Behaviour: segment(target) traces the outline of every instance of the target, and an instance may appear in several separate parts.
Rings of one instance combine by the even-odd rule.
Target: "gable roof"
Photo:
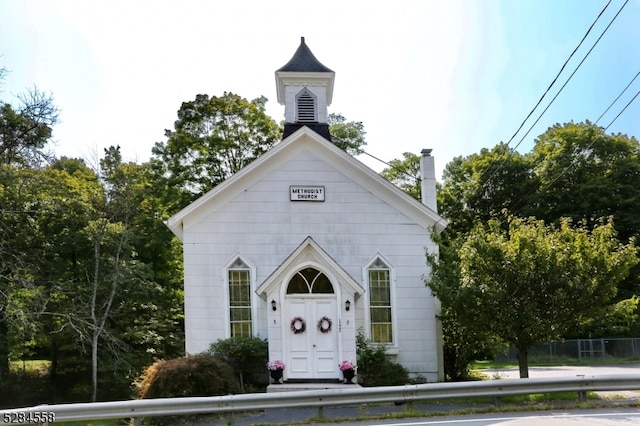
[[[278,287],[284,278],[284,274],[291,272],[290,267],[297,264],[318,267],[325,273],[337,279],[338,284],[349,291],[348,292],[356,296],[362,295],[365,291],[326,251],[322,249],[312,237],[308,236],[285,260],[256,290],[257,294],[264,299],[268,293]]]
[[[184,223],[192,223],[243,191],[261,178],[267,173],[275,169],[298,151],[307,148],[311,150],[375,196],[405,215],[425,229],[435,228],[438,233],[445,228],[448,222],[431,209],[413,198],[368,167],[309,128],[304,126],[272,148],[260,157],[168,219],[165,223],[179,239],[183,241]]]

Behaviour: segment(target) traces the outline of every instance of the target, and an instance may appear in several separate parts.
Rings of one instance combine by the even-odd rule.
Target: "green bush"
[[[385,386],[404,385],[410,382],[408,370],[401,365],[390,360],[386,354],[386,346],[374,344],[367,339],[361,331],[359,331],[356,339],[357,349],[358,383],[364,386]]]
[[[230,367],[222,360],[206,353],[169,360],[160,360],[146,368],[136,384],[139,398],[181,397],[202,396],[215,396],[239,393],[239,389]]]
[[[266,364],[268,360],[268,342],[257,337],[239,336],[231,338],[218,340],[210,346],[209,353],[227,362],[238,376],[241,388],[244,392],[246,386],[252,388],[268,379],[266,373]]]
[[[50,402],[50,396],[52,392],[48,375],[40,371],[14,371],[3,377],[0,386],[0,409],[30,406]]]

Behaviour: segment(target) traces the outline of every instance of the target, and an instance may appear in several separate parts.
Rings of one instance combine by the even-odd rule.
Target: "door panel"
[[[289,372],[288,376],[291,378],[308,377],[311,373],[311,360],[309,324],[308,323],[310,317],[307,312],[308,308],[308,303],[303,299],[293,299],[289,301],[289,320],[288,324],[290,325],[292,319],[296,317],[300,317],[304,319],[307,327],[306,331],[297,334],[289,330],[284,331],[289,335],[289,352],[290,356],[289,365]]]
[[[336,307],[336,302],[334,298],[329,300],[320,300],[314,301],[314,323],[315,355],[314,353],[315,368],[318,378],[331,378],[338,377],[337,370],[338,366],[337,355],[337,337],[338,325],[335,317]],[[316,325],[325,316],[330,319],[332,323],[330,330],[323,334]]]
[[[289,356],[288,377],[292,379],[332,379],[339,378],[337,353],[338,345],[338,333],[339,325],[336,319],[336,298],[314,298],[287,298],[289,318],[289,326],[293,317],[302,317],[306,323],[306,330],[302,333],[294,333],[290,330],[284,331],[288,337]],[[323,334],[317,327],[318,323],[324,315],[332,321],[331,329]]]

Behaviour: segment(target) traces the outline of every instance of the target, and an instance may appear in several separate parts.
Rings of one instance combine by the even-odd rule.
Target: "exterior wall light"
[[[350,311],[350,308],[351,304],[350,300],[347,300],[345,303],[345,309],[346,311]]]
[[[277,309],[276,301],[274,300],[271,301],[271,306],[273,311],[276,311]]]

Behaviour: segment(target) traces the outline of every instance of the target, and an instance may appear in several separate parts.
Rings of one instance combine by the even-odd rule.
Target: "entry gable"
[[[332,276],[338,280],[340,286],[349,293],[359,296],[365,292],[364,288],[351,277],[335,260],[314,241],[312,237],[308,236],[262,284],[257,288],[256,292],[261,298],[265,299],[268,293],[275,291],[287,274],[291,272],[291,267],[300,265],[311,266],[321,269],[328,275]]]

